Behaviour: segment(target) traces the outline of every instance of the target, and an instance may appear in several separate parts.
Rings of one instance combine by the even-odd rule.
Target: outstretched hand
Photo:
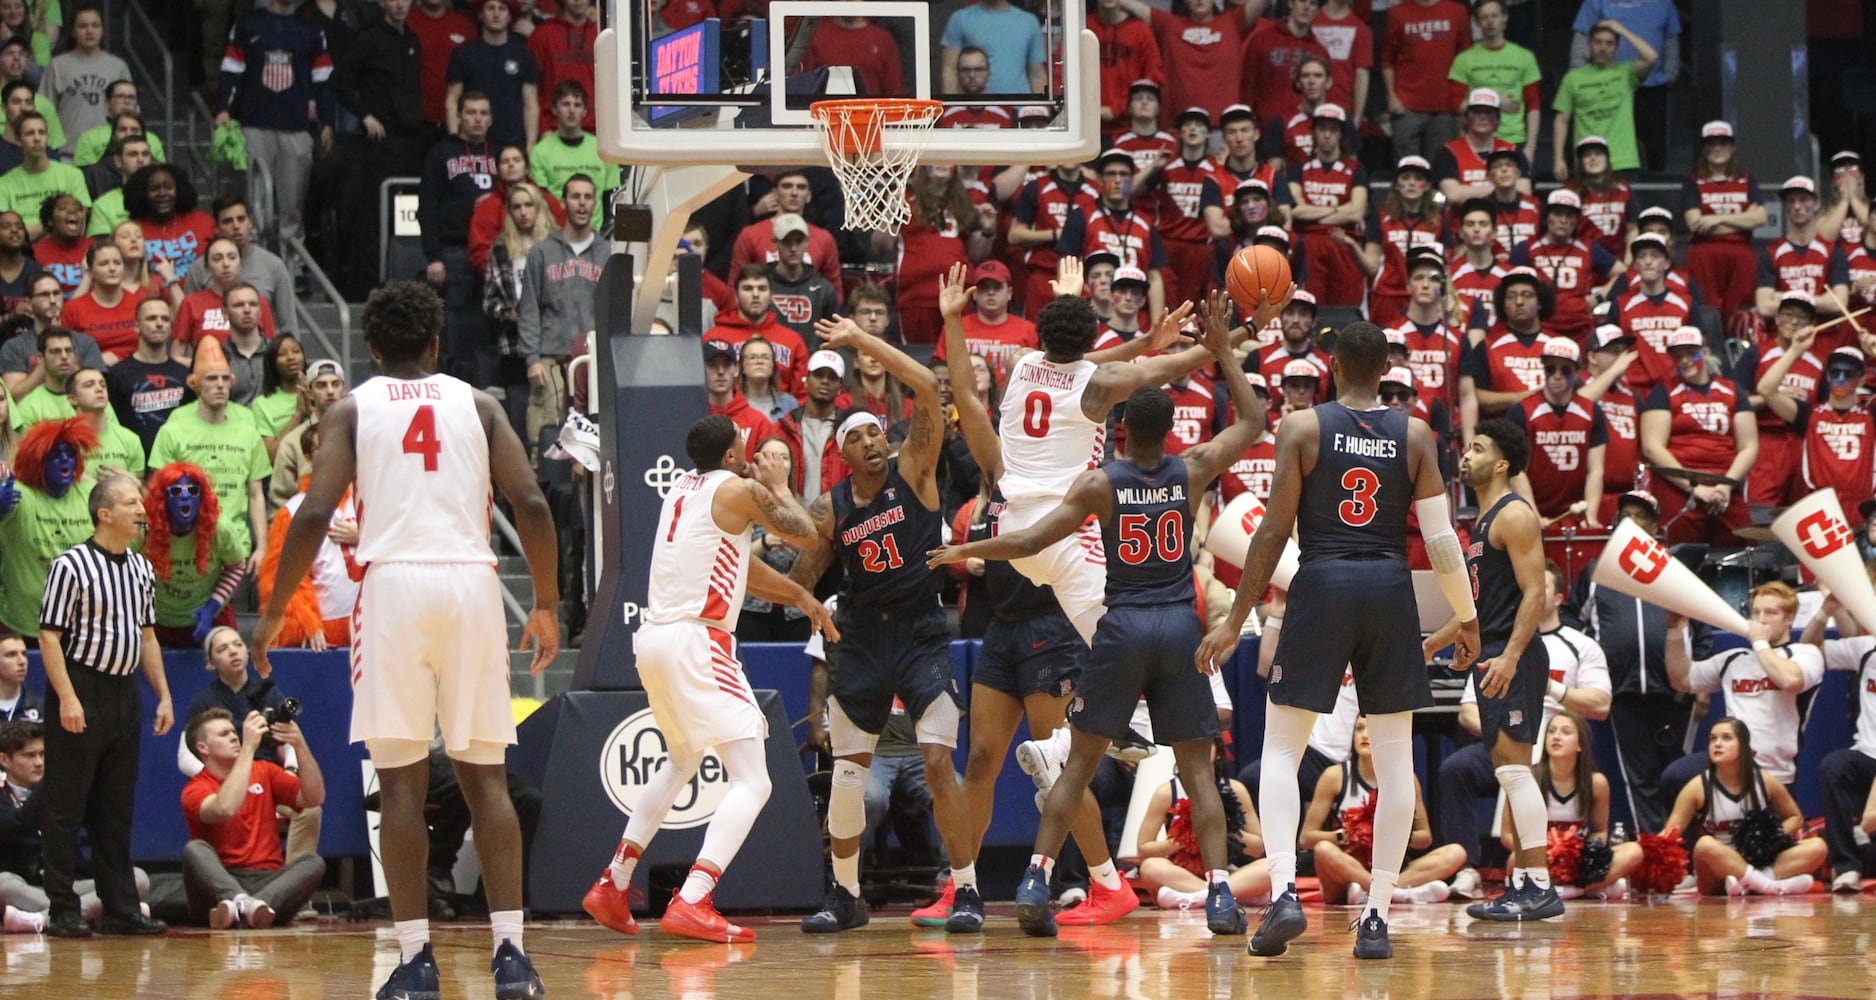
[[[1224,291],[1214,291],[1210,296],[1203,318],[1203,336],[1200,343],[1216,357],[1225,363],[1230,363],[1231,341],[1231,331],[1236,324],[1237,308],[1234,300]]]
[[[967,284],[968,269],[966,264],[959,262],[952,265],[948,273],[940,276],[939,306],[941,314],[946,320],[961,319],[970,303],[974,300],[976,288]]]
[[[1209,676],[1215,673],[1235,654],[1241,638],[1240,628],[1231,627],[1228,618],[1207,632],[1195,654],[1195,666],[1201,673]]]
[[[848,347],[863,351],[871,335],[860,328],[848,317],[834,315],[815,322],[815,332],[821,339],[825,349],[836,349]]]
[[[1259,289],[1258,301],[1253,308],[1253,317],[1249,325],[1250,330],[1254,332],[1263,330],[1279,317],[1292,299],[1295,291],[1295,286],[1294,282],[1279,301],[1271,301],[1267,290]]]
[[[1175,337],[1183,337],[1186,324],[1194,312],[1194,304],[1188,300],[1164,314],[1154,328],[1152,335],[1156,342],[1170,342]]]
[[[796,603],[796,607],[807,615],[814,629],[820,633],[827,642],[839,642],[841,637],[838,628],[834,625],[832,612],[820,601],[809,595]]]
[[[964,553],[962,545],[953,544],[939,547],[928,552],[928,568],[936,568],[940,566],[953,564],[965,561],[969,557]]]
[[[1080,257],[1065,255],[1058,260],[1057,277],[1050,282],[1054,296],[1078,296],[1082,294],[1085,282],[1082,262]]]

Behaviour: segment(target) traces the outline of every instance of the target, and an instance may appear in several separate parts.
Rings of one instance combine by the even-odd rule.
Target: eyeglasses
[[[1410,389],[1400,389],[1396,390],[1382,389],[1379,393],[1379,397],[1384,403],[1409,402],[1415,398],[1415,392]]]
[[[1543,364],[1543,370],[1546,376],[1555,375],[1561,375],[1570,376],[1575,374],[1576,366],[1572,364],[1565,363]]]
[[[166,489],[166,496],[173,498],[192,498],[200,496],[201,492],[200,486],[192,482],[177,482],[169,485]]]

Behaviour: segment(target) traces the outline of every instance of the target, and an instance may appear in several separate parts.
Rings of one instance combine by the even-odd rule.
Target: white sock
[[[1204,876],[1207,884],[1208,890],[1211,885],[1227,882],[1228,876],[1228,872],[1222,869],[1213,869],[1207,871]]]
[[[400,962],[408,962],[418,954],[429,942],[429,919],[394,922],[393,931],[400,948]]]
[[[1768,869],[1760,868],[1750,868],[1740,880],[1747,889],[1760,894],[1769,895],[1778,894],[1778,880],[1774,878]]]
[[[1104,889],[1111,891],[1119,891],[1122,887],[1122,882],[1111,859],[1098,865],[1090,866],[1089,870],[1091,878]]]
[[[837,855],[833,857],[832,865],[836,882],[851,895],[857,898],[860,894],[860,886],[858,874],[860,859],[859,852],[856,851],[853,855],[843,858]]]
[[[1188,892],[1182,892],[1163,886],[1156,895],[1156,904],[1163,909],[1172,909],[1193,908],[1206,905],[1206,890],[1196,890]]]
[[[498,949],[504,941],[512,943],[517,950],[523,950],[523,910],[490,911],[490,921],[494,947]]]
[[[970,888],[975,889],[977,885],[977,875],[974,862],[973,863],[953,868],[951,875],[954,888]]]
[[[1416,796],[1412,741],[1412,712],[1369,715],[1368,727],[1377,782],[1371,870],[1374,878],[1370,891],[1369,908],[1385,921],[1413,827]]]
[[[1041,854],[1033,854],[1030,860],[1030,866],[1041,868],[1045,879],[1052,879],[1055,863],[1054,859]]]
[[[1258,805],[1270,867],[1273,897],[1288,891],[1295,880],[1297,832],[1301,821],[1301,803],[1296,778],[1301,759],[1316,718],[1315,712],[1267,702],[1263,752],[1263,778]]]
[[[638,850],[629,846],[628,842],[622,838],[614,858],[609,864],[608,869],[614,887],[622,891],[628,890],[640,856]]]
[[[1398,879],[1398,873],[1379,870],[1372,871],[1372,879],[1369,890],[1368,910],[1384,921],[1388,918],[1389,906],[1393,900]]]
[[[712,891],[717,883],[719,877],[700,865],[693,865],[678,895],[684,902],[694,904],[700,901]]]
[[[1542,890],[1552,888],[1552,882],[1548,868],[1534,867],[1525,870],[1525,876],[1535,888]]]

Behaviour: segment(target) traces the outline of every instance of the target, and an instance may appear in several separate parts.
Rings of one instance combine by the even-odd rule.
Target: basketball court
[[[862,1000],[866,998],[1317,997],[1563,998],[1637,996],[1807,998],[1866,998],[1876,994],[1876,970],[1869,962],[1876,894],[1845,898],[1816,893],[1790,899],[1696,900],[1686,897],[1631,904],[1574,903],[1562,921],[1520,927],[1473,923],[1458,905],[1398,906],[1390,913],[1397,956],[1390,962],[1355,963],[1350,957],[1352,908],[1309,906],[1311,930],[1278,959],[1247,956],[1243,938],[1212,939],[1201,913],[1141,912],[1107,927],[1065,928],[1055,941],[1022,937],[1009,906],[992,904],[985,934],[961,936],[911,928],[903,908],[876,915],[870,926],[838,936],[807,937],[790,917],[745,920],[760,936],[752,945],[713,945],[664,937],[648,922],[634,940],[580,921],[530,925],[528,950],[552,997],[635,998],[787,997]],[[202,996],[309,999],[370,996],[398,954],[387,929],[328,921],[263,932],[173,931],[167,938],[55,941],[8,936],[0,994],[186,1000]],[[489,997],[487,925],[436,925],[433,940],[445,997]]]

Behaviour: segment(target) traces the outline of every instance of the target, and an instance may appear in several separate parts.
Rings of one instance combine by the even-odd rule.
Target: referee
[[[173,712],[154,629],[153,572],[149,561],[129,549],[147,527],[138,481],[126,473],[110,472],[95,487],[87,503],[95,528],[92,538],[56,557],[50,568],[41,610],[40,646],[48,680],[47,713],[60,723],[47,726],[45,779],[47,808],[43,837],[44,886],[51,908],[45,934],[61,937],[89,937],[73,884],[78,829],[82,821],[89,829],[94,880],[103,911],[98,930],[106,934],[161,934],[167,925],[142,915],[129,852],[140,744],[140,693],[133,674],[140,664],[158,697],[153,732],[160,737],[171,729]]]

